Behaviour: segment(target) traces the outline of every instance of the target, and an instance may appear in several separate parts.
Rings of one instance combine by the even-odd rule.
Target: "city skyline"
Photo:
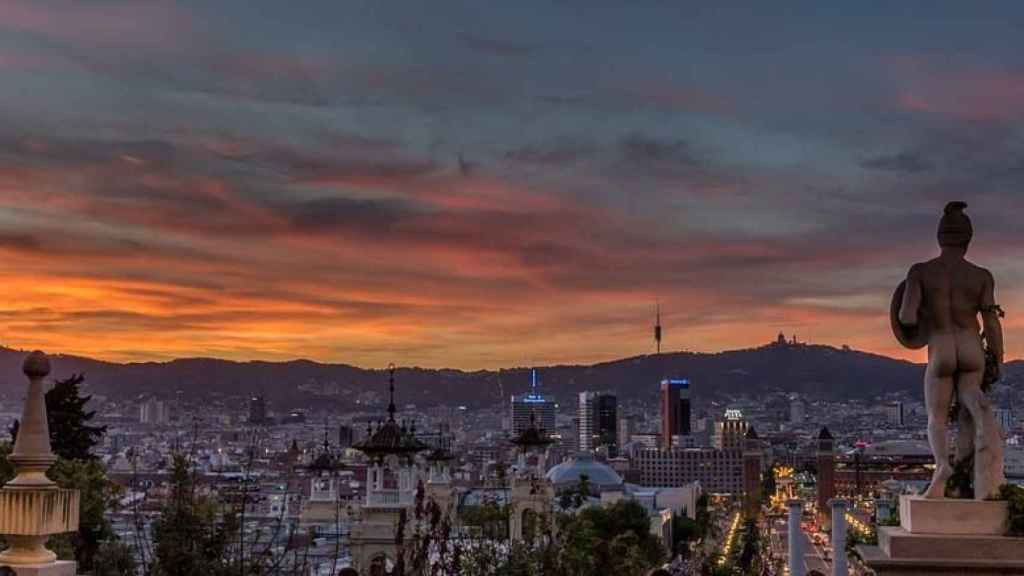
[[[0,2],[0,262],[0,345],[126,362],[201,356],[237,360],[306,358],[378,368],[389,363],[468,369],[592,362],[652,353],[655,306],[660,303],[664,349],[708,352],[764,345],[780,331],[808,340],[922,362],[925,353],[902,350],[888,331],[888,298],[910,264],[935,255],[935,224],[947,200],[965,199],[977,230],[969,256],[994,271],[1006,319],[1008,359],[1024,356],[1018,310],[1024,309],[1024,266],[1015,257],[1024,237],[1014,215],[1021,208],[1024,96],[1022,6],[1007,3],[998,15],[956,3],[825,7],[811,2],[789,11],[755,4],[730,8],[548,4],[430,8],[313,2],[301,13],[278,3]]]

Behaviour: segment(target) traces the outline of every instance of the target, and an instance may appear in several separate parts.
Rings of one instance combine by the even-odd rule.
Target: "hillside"
[[[581,390],[607,389],[617,392],[623,398],[654,397],[658,382],[664,375],[687,377],[692,381],[696,393],[703,396],[783,390],[824,397],[868,397],[895,390],[906,390],[920,396],[923,366],[878,355],[826,346],[802,345],[774,345],[709,354],[681,352],[635,357],[591,365],[566,365],[538,368],[544,391],[566,401]],[[54,356],[54,377],[63,377],[73,372],[84,372],[91,392],[116,397],[128,397],[142,394],[173,395],[179,390],[193,396],[205,393],[243,395],[261,391],[277,405],[298,404],[311,398],[309,391],[300,391],[333,382],[342,392],[337,403],[344,405],[349,397],[368,390],[385,390],[385,373],[341,364],[325,364],[302,360],[287,362],[235,362],[204,358],[174,360],[170,362],[118,364],[71,356]],[[403,368],[399,370],[400,401],[426,405],[438,403],[488,404],[528,388],[529,370],[525,368],[473,372]],[[23,382],[19,369],[25,352],[0,347],[0,395],[20,395]],[[1016,383],[1024,378],[1024,363],[1017,361],[1007,366],[1007,380]]]

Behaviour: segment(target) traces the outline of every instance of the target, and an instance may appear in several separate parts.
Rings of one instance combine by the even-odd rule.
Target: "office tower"
[[[151,398],[140,405],[140,416],[139,420],[141,424],[161,425],[166,424],[169,420],[167,407],[165,403],[155,398]]]
[[[621,416],[618,423],[617,440],[617,445],[620,449],[630,442],[634,431],[634,421],[632,417],[626,416]]]
[[[511,413],[512,435],[517,436],[530,427],[532,413],[536,419],[536,426],[550,434],[554,431],[556,426],[555,422],[556,404],[554,398],[539,393],[536,371],[532,371],[531,390],[528,394],[515,395],[511,396]]]
[[[667,379],[661,381],[661,423],[662,441],[664,447],[672,447],[672,436],[687,436],[692,433],[691,424],[690,386],[688,379]]]
[[[599,396],[597,402],[597,428],[598,446],[605,446],[609,447],[609,455],[613,457],[617,455],[617,433],[618,411],[617,397],[612,394],[606,393]]]
[[[903,403],[899,401],[895,401],[886,406],[886,414],[888,422],[891,426],[900,427],[904,426],[905,422],[904,408]]]
[[[579,426],[579,446],[581,451],[591,451],[600,446],[609,446],[613,452],[617,442],[617,398],[612,394],[605,392],[593,392],[587,391],[579,394],[578,416]]]
[[[251,398],[249,404],[249,418],[248,420],[250,424],[263,424],[267,418],[267,408],[265,399],[262,395],[258,395]]]

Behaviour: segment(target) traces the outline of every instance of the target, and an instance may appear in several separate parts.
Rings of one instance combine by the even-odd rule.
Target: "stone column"
[[[847,559],[845,550],[846,538],[846,521],[845,517],[846,507],[845,501],[841,499],[832,499],[830,503],[831,504],[832,536],[833,559],[832,568],[832,576],[848,576]]]
[[[79,494],[77,490],[60,489],[46,476],[46,472],[57,459],[51,450],[43,384],[43,380],[50,372],[49,359],[39,351],[28,355],[22,369],[30,381],[14,450],[8,460],[14,465],[16,477],[0,490],[0,532],[10,546],[0,554],[0,567],[10,566],[18,576],[65,576],[75,574],[75,562],[56,562],[56,555],[44,546],[50,535],[77,531],[79,519]]]
[[[801,527],[802,501],[794,499],[787,502],[789,512],[788,523],[788,549],[790,576],[804,576],[804,563],[802,547],[802,532]]]

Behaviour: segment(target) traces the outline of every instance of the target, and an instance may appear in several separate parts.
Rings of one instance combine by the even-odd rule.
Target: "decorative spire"
[[[395,364],[389,364],[389,401],[388,410],[389,416],[388,420],[394,423],[396,410],[394,400],[394,384]]]

